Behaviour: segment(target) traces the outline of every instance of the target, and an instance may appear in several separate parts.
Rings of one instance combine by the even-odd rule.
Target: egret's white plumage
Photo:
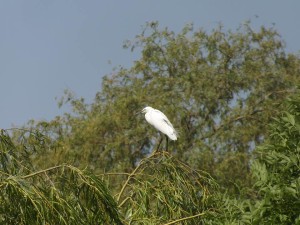
[[[145,118],[147,122],[153,126],[158,130],[166,135],[172,140],[177,140],[178,135],[176,131],[171,123],[165,115],[165,114],[158,110],[151,107],[145,107],[142,111],[144,114],[145,112]]]

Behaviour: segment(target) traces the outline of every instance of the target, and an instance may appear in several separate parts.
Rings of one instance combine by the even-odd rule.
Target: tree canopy
[[[159,24],[153,22],[146,25],[142,33],[136,36],[135,40],[125,42],[125,47],[134,50],[140,50],[141,58],[136,60],[131,68],[118,68],[110,75],[103,78],[101,90],[97,93],[94,102],[88,105],[82,98],[75,98],[68,90],[61,103],[70,102],[74,112],[49,123],[41,122],[39,127],[48,131],[62,140],[60,148],[50,152],[51,158],[70,162],[75,165],[87,166],[101,172],[105,171],[132,170],[137,162],[151,152],[160,135],[145,123],[142,117],[134,114],[145,106],[150,105],[163,111],[172,121],[180,133],[180,138],[172,147],[172,154],[199,169],[205,170],[222,181],[226,187],[238,185],[248,184],[249,162],[251,152],[257,144],[262,143],[267,133],[266,126],[272,117],[278,114],[282,101],[296,91],[299,78],[299,58],[295,55],[285,53],[284,43],[275,29],[262,27],[257,31],[252,29],[248,22],[235,31],[226,31],[220,26],[209,32],[194,29],[192,25],[187,25],[177,34],[167,29],[159,29]]]
[[[106,224],[242,224],[299,224],[299,178],[300,174],[299,151],[299,91],[300,59],[296,54],[286,53],[284,43],[274,27],[253,29],[250,23],[243,24],[235,31],[225,30],[221,25],[208,32],[188,24],[178,33],[160,27],[157,22],[147,23],[141,33],[132,41],[125,41],[124,48],[140,52],[140,58],[135,61],[131,68],[118,67],[102,79],[102,86],[91,104],[87,104],[83,98],[77,98],[68,90],[59,104],[70,104],[73,111],[51,121],[31,121],[23,130],[1,131],[1,186],[3,190],[0,203],[4,205],[0,214],[0,221],[15,221],[25,224],[37,217],[39,222],[66,224],[65,218],[72,218],[72,224]],[[146,123],[142,115],[135,114],[147,105],[159,109],[165,113],[179,132],[179,141],[169,143],[169,152],[153,152],[161,135]],[[12,198],[18,207],[8,205]]]

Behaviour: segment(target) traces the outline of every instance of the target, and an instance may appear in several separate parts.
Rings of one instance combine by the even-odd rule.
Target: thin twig
[[[201,216],[205,215],[207,213],[205,212],[201,213],[200,213],[196,215],[191,216],[178,219],[174,221],[169,222],[162,225],[169,225],[173,224],[186,220]]]
[[[123,193],[128,183],[132,177],[133,176],[135,175],[136,171],[140,168],[143,163],[143,159],[140,163],[133,171],[128,177],[126,181],[122,187],[121,191],[119,193],[117,198],[117,202],[119,203],[121,196]]]
[[[0,170],[0,174],[7,175],[5,176],[9,176],[11,175]]]
[[[132,173],[128,173],[122,172],[123,173],[119,172],[121,173],[104,173],[96,175],[98,176],[115,176],[113,175],[119,176],[117,175],[123,176],[121,175],[126,176],[130,176],[131,174]]]
[[[129,201],[130,197],[126,197],[119,205],[118,208],[122,207],[122,205],[126,203],[128,199]]]
[[[137,170],[144,164],[145,160],[147,160],[154,156],[155,156],[156,152],[152,152],[152,154],[146,158],[140,161],[139,165],[138,165],[128,177],[126,181],[122,187],[121,191],[119,193],[117,198],[117,202],[119,203],[121,196],[123,193],[125,189],[128,184],[128,183],[133,176],[136,175]]]
[[[69,167],[66,165],[59,165],[57,166],[51,167],[44,170],[38,171],[34,173],[24,176],[20,177],[23,179],[25,179],[39,174],[47,172],[51,170],[63,167]]]

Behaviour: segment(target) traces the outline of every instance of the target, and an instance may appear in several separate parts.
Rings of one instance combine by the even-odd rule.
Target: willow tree
[[[49,147],[47,137],[38,132],[26,131],[16,132],[20,134],[18,141],[12,140],[7,130],[0,130],[0,185],[1,189],[0,196],[0,223],[3,224],[123,224],[120,219],[116,203],[108,190],[106,185],[102,180],[86,170],[81,170],[75,167],[64,164],[59,165],[42,170],[37,170],[32,159],[36,154],[40,153]]]
[[[160,29],[158,23],[153,22],[147,24],[142,32],[132,41],[125,42],[124,47],[140,53],[140,58],[134,62],[131,68],[120,67],[102,79],[102,87],[92,104],[86,104],[83,98],[76,98],[68,92],[62,102],[70,102],[73,107],[73,112],[48,123],[41,122],[37,126],[57,137],[58,148],[43,155],[59,162],[69,161],[76,165],[87,166],[98,171],[131,171],[139,161],[152,151],[159,138],[159,134],[144,122],[142,115],[135,115],[142,107],[149,105],[159,109],[166,113],[180,133],[179,140],[171,144],[170,149],[173,155],[188,163],[195,168],[206,170],[218,179],[226,188],[247,185],[249,181],[249,156],[255,146],[263,141],[267,133],[266,127],[271,117],[277,114],[283,100],[296,90],[299,79],[299,56],[286,53],[284,43],[274,28],[252,29],[249,23],[242,25],[235,31],[225,30],[220,26],[209,32],[194,29],[192,25],[186,25],[179,34],[166,29]]]

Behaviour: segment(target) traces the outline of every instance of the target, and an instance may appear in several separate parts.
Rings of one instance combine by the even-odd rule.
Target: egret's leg
[[[167,135],[165,135],[166,139],[166,151],[168,151],[168,139]]]
[[[156,151],[159,151],[159,148],[161,143],[163,139],[163,137],[161,137],[158,145]]]

